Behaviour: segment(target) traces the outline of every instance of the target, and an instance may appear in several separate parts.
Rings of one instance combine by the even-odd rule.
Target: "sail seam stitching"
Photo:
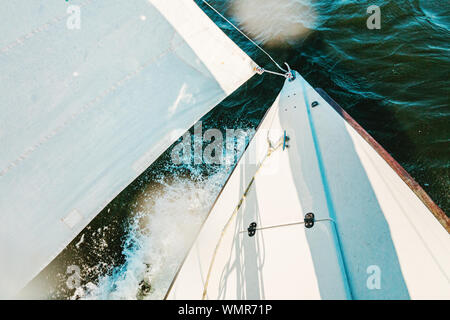
[[[77,118],[81,114],[83,113],[91,107],[97,102],[104,98],[121,87],[130,80],[157,60],[174,51],[178,46],[176,47],[171,47],[149,61],[128,74],[123,78],[115,83],[110,87],[85,104],[83,107],[74,113],[71,114],[64,122],[53,130],[32,146],[30,147],[17,158],[9,163],[0,173],[0,177],[2,177],[19,164],[28,158],[31,154],[48,141],[59,133]],[[179,43],[184,45],[184,41]]]
[[[23,44],[26,40],[30,40],[32,38],[36,35],[45,31],[49,30],[50,27],[62,21],[67,15],[66,13],[65,15],[57,17],[54,18],[50,20],[42,25],[35,28],[31,31],[30,32],[19,37],[14,41],[10,42],[9,44],[4,47],[0,49],[0,55],[5,54],[16,47]],[[83,7],[93,2],[92,1],[92,0],[88,0],[78,6]]]

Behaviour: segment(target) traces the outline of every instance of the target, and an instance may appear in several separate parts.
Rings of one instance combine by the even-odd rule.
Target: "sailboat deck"
[[[299,75],[295,81],[286,83],[280,95],[264,119],[248,149],[236,168],[218,199],[168,293],[169,299],[259,299],[320,299],[425,299],[450,297],[449,273],[450,257],[449,235],[430,210],[374,148]],[[289,137],[287,150],[279,148],[266,159],[267,139],[274,143],[283,137],[284,130]],[[302,224],[304,214],[314,212],[316,219],[315,225],[309,229]],[[258,223],[254,237],[249,236],[247,229],[252,222]],[[248,161],[248,157],[256,153],[257,165]]]

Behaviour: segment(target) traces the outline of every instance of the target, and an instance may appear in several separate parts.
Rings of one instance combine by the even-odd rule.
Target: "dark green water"
[[[449,99],[450,77],[450,3],[446,1],[308,1],[288,0],[293,3],[301,3],[314,13],[316,20],[307,24],[309,32],[301,38],[285,37],[282,28],[271,25],[276,35],[276,44],[270,42],[265,48],[280,62],[287,62],[315,87],[322,87],[354,118],[409,172],[444,211],[450,213],[450,103]],[[151,237],[147,241],[136,235],[135,218],[148,210],[142,199],[157,209],[163,199],[162,214],[177,214],[177,202],[183,212],[190,200],[181,196],[188,186],[184,182],[175,187],[179,181],[191,181],[199,189],[192,192],[196,200],[198,191],[205,190],[210,194],[197,209],[206,213],[229,170],[206,166],[173,168],[167,152],[100,213],[98,217],[32,282],[25,297],[72,298],[75,290],[66,287],[67,266],[80,265],[83,286],[90,282],[98,288],[91,298],[135,298],[140,296],[138,284],[140,280],[130,279],[127,274],[139,277],[143,271],[135,266],[143,263],[140,252],[148,249],[151,253],[151,264],[161,264],[162,268],[177,269],[164,252],[167,241],[161,242],[162,250],[158,252],[161,236],[150,230]],[[203,119],[204,127],[225,128],[255,128],[280,90],[284,80],[278,76],[264,75],[254,77]],[[267,58],[219,17],[197,1],[207,14],[244,50],[259,64],[267,69],[276,70]],[[366,10],[373,3],[381,7],[381,30],[369,30],[366,26],[367,15]],[[237,24],[231,1],[217,0],[211,2],[216,8],[225,13]],[[302,17],[286,15],[278,18],[286,24],[302,24]],[[150,218],[160,222],[162,218],[151,213]],[[263,38],[267,35],[253,34],[254,38]],[[172,228],[161,223],[158,229]],[[272,7],[273,15],[277,14],[277,5]],[[161,298],[160,293],[149,298]],[[175,194],[164,202],[169,193]],[[120,287],[127,283],[127,291]],[[163,286],[154,290],[166,290]]]

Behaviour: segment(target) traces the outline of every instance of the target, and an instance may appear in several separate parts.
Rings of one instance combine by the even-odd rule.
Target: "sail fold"
[[[253,75],[255,63],[215,25],[192,0],[113,1],[109,0],[85,1],[75,6],[64,1],[40,2],[19,0],[6,4],[1,12],[0,67],[0,231],[0,298],[12,297],[57,256],[103,208],[152,163],[181,135],[206,113]]]

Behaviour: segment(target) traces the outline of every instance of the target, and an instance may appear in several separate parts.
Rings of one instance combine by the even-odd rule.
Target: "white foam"
[[[138,298],[151,299],[162,299],[171,283],[180,264],[186,255],[215,199],[226,179],[228,170],[224,169],[203,179],[175,178],[169,182],[165,181],[160,185],[149,186],[136,201],[135,219],[131,225],[129,236],[124,246],[125,264],[114,269],[112,274],[100,277],[96,284],[90,283],[78,289],[72,299],[134,299]],[[142,282],[151,285],[149,292],[143,292]]]

